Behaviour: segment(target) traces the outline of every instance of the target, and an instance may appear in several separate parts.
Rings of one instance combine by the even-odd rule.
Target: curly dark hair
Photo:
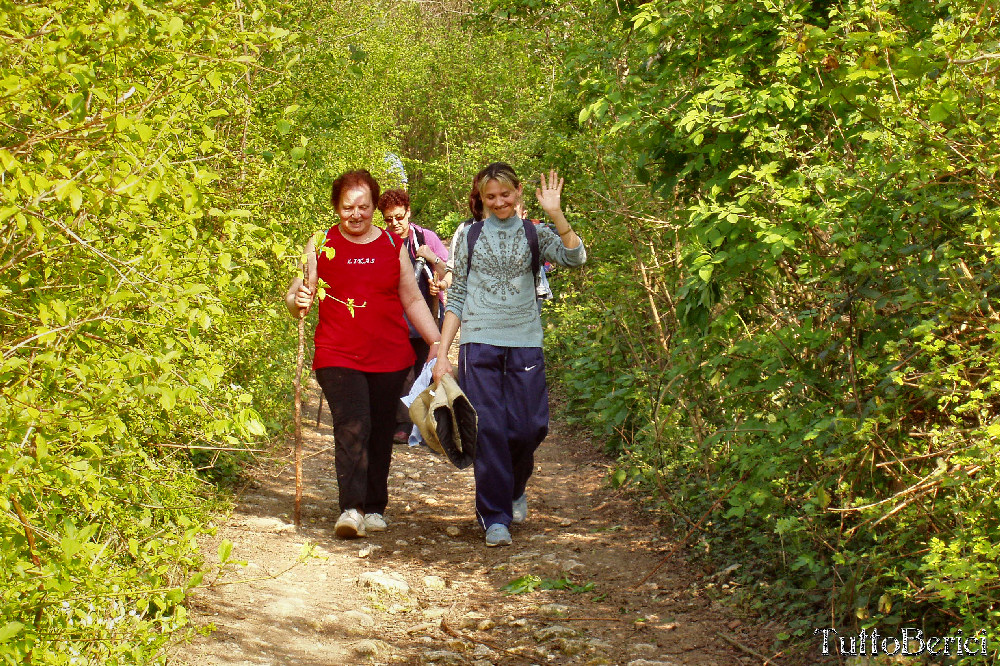
[[[384,214],[387,209],[397,206],[401,206],[408,211],[410,207],[410,199],[409,195],[405,190],[399,189],[392,189],[384,192],[379,199],[378,205],[378,209]]]
[[[347,189],[362,186],[367,187],[371,195],[373,203],[377,206],[380,200],[380,188],[377,182],[370,172],[364,169],[346,172],[333,181],[331,188],[331,204],[335,209],[338,207],[343,191]]]

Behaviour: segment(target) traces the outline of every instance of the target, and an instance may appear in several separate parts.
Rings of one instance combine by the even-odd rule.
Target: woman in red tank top
[[[364,537],[367,531],[386,530],[384,515],[388,500],[387,482],[391,458],[396,405],[403,382],[414,359],[404,312],[430,347],[429,358],[436,358],[441,336],[418,288],[400,237],[372,225],[372,218],[381,190],[369,172],[362,170],[345,173],[333,182],[331,200],[342,222],[328,230],[321,241],[311,239],[306,247],[309,282],[296,277],[286,295],[286,305],[293,317],[311,306],[320,278],[326,291],[320,301],[313,366],[333,415],[340,516],[334,529],[338,537]]]

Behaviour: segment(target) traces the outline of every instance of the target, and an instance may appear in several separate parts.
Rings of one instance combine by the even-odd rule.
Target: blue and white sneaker
[[[517,524],[525,522],[528,512],[526,492],[513,501],[512,510],[512,515],[513,523]]]
[[[503,546],[508,546],[512,544],[512,539],[508,529],[504,524],[497,523],[490,526],[486,531],[485,541],[488,547]]]

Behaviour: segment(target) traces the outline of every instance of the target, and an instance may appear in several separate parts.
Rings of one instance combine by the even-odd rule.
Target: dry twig
[[[765,665],[774,666],[778,666],[778,663],[760,653],[745,645],[738,641],[734,638],[722,632],[716,632],[716,635],[735,647],[757,658],[762,660]]]

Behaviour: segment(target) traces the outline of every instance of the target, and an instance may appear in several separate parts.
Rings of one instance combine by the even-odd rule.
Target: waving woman
[[[520,181],[509,164],[495,162],[482,171],[478,186],[486,220],[469,225],[456,235],[453,282],[442,331],[442,341],[434,371],[435,381],[448,372],[447,350],[461,326],[462,331],[458,375],[459,384],[478,413],[479,430],[474,463],[477,514],[486,534],[486,546],[510,545],[510,523],[523,521],[527,514],[526,486],[533,469],[535,450],[547,434],[549,413],[542,349],[543,332],[536,300],[535,277],[540,262],[548,261],[566,266],[581,266],[587,258],[581,239],[571,228],[561,209],[562,181],[553,169],[536,192],[540,205],[554,223],[555,230],[521,220],[515,212],[523,191]]]

